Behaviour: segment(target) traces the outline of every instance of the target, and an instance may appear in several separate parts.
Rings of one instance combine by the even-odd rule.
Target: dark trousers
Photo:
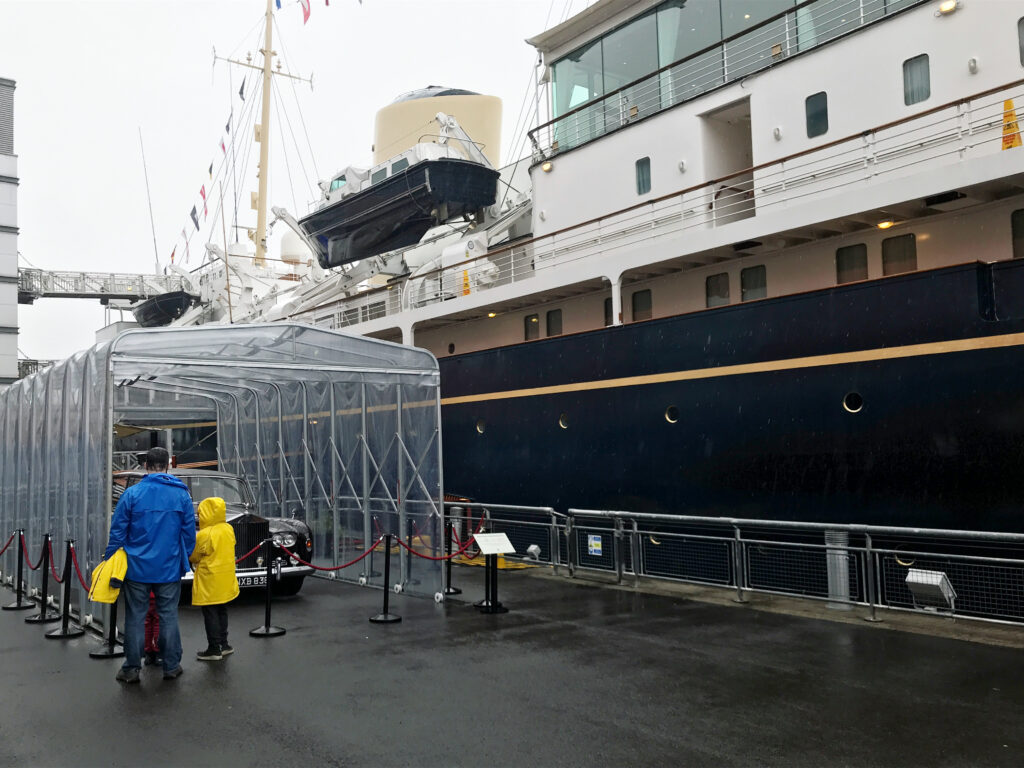
[[[226,604],[201,605],[209,648],[222,648],[228,644],[228,617]]]

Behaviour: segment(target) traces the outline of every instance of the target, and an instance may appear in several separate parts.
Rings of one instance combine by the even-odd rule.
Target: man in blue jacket
[[[120,547],[124,548],[128,563],[123,588],[126,606],[124,651],[126,660],[115,678],[122,683],[139,683],[144,636],[144,622],[151,590],[154,594],[160,625],[159,643],[162,650],[164,679],[175,679],[183,673],[180,664],[182,652],[177,613],[181,578],[188,570],[188,558],[195,546],[196,530],[194,507],[186,485],[179,479],[167,473],[169,456],[166,449],[157,447],[149,450],[145,460],[146,475],[136,484],[126,489],[120,497],[111,522],[109,542],[104,557],[108,558]]]

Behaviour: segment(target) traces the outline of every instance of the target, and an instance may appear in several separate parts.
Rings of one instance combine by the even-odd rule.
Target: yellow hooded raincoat
[[[190,558],[194,570],[192,605],[215,605],[230,602],[240,593],[235,571],[235,537],[233,529],[226,522],[226,509],[224,499],[217,497],[205,498],[199,505],[197,517],[199,529],[196,539],[196,546]]]

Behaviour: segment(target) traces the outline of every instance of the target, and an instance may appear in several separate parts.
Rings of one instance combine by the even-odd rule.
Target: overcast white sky
[[[226,65],[213,66],[212,52],[256,55],[257,30],[266,0],[75,0],[0,0],[0,77],[15,79],[14,144],[19,166],[18,210],[20,265],[59,270],[152,272],[154,253],[139,141],[140,127],[145,145],[158,251],[165,261],[187,221],[211,161],[220,162],[225,121],[231,109],[240,118],[240,71],[233,72],[233,94]],[[363,0],[311,1],[313,15],[304,27],[298,0],[284,0],[275,17],[284,42],[274,41],[292,71],[314,77],[314,90],[299,85],[297,92],[309,135],[308,145],[293,106],[289,115],[299,137],[309,177],[314,163],[321,178],[347,165],[370,164],[375,111],[403,92],[435,83],[499,96],[504,102],[503,153],[507,150],[525,93],[532,90],[534,50],[524,42],[588,0]],[[51,299],[20,308],[20,349],[28,358],[61,358],[90,345],[106,318],[98,302]],[[270,202],[294,210],[291,188],[304,208],[316,179],[302,179],[288,131],[285,144],[272,143],[272,154],[292,156],[293,186],[272,175]],[[256,219],[248,209],[248,190],[256,188],[253,158],[239,216]],[[192,241],[194,267],[201,238]],[[290,86],[284,86],[284,105],[292,100]]]

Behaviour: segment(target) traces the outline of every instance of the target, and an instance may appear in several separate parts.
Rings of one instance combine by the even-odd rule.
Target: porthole
[[[559,426],[563,429],[567,429],[569,422],[567,413],[562,413],[559,418]]]
[[[482,419],[477,420],[475,427],[477,432],[480,434],[484,434],[486,427],[486,422]]]
[[[848,392],[843,399],[843,406],[846,411],[850,413],[858,413],[863,407],[863,398],[858,392]]]
[[[673,424],[677,423],[679,418],[679,409],[675,406],[670,406],[665,410],[664,417],[668,423]]]
[[[448,348],[448,353],[450,354],[454,354],[455,350],[455,344],[453,343],[449,343]]]

